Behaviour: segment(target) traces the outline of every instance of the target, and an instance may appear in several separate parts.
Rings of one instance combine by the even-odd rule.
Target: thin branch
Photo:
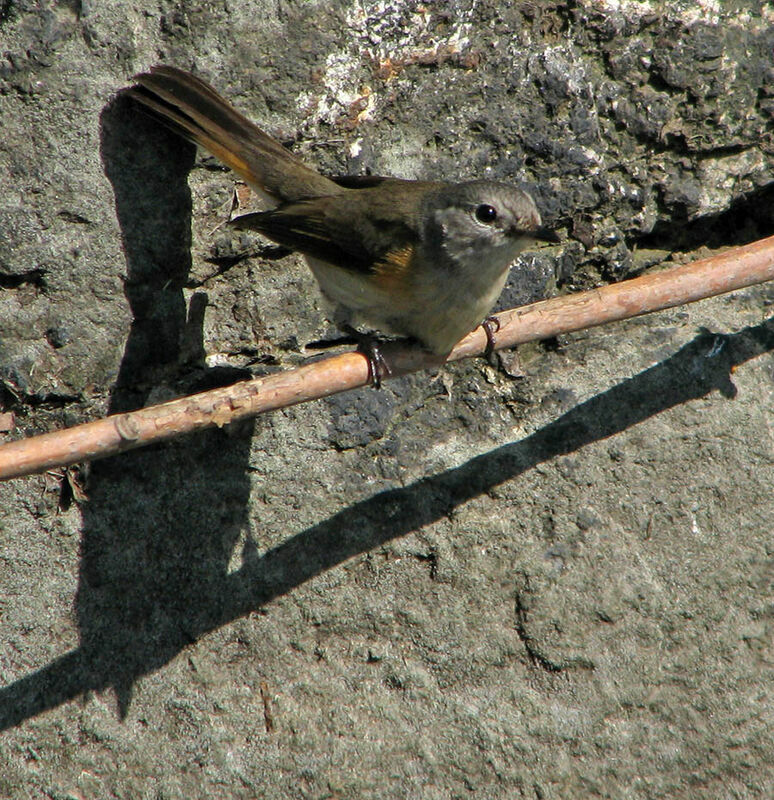
[[[369,377],[367,359],[359,352],[351,352],[315,361],[280,374],[258,378],[130,412],[119,414],[67,429],[0,445],[0,480],[16,477],[111,455],[213,426],[221,426],[269,411],[368,385]],[[496,349],[500,349],[680,305],[774,279],[774,236],[746,246],[732,249],[717,256],[579,294],[554,298],[499,314],[500,329],[495,335]],[[382,350],[393,377],[440,365],[443,361],[419,349],[388,342]],[[477,328],[457,345],[446,360],[453,361],[483,353],[487,343],[483,329]]]

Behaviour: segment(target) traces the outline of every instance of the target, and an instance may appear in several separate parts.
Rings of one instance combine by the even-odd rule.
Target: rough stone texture
[[[73,503],[55,474],[0,484],[0,796],[40,798],[372,798],[764,797],[774,787],[772,406],[774,378],[773,288],[761,287],[530,348],[491,365],[474,361],[272,415],[234,430],[213,432],[93,464],[84,478],[88,500]],[[329,331],[313,281],[299,260],[218,228],[231,204],[232,176],[146,119],[115,92],[156,61],[193,68],[321,169],[458,178],[487,175],[526,183],[567,244],[525,256],[514,270],[503,305],[594,285],[774,233],[774,8],[754,0],[734,2],[344,2],[0,0],[0,399],[18,418],[11,439],[297,363],[304,343]]]

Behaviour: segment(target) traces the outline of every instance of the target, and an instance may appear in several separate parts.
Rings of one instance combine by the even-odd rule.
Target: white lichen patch
[[[582,4],[587,8],[611,14],[620,14],[632,21],[648,15],[656,14],[681,23],[687,27],[697,23],[716,25],[723,24],[732,27],[745,28],[752,24],[758,16],[764,24],[774,22],[774,3],[768,2],[762,3],[756,12],[741,9],[731,9],[720,0],[696,0],[677,2],[667,2],[656,0],[587,0]]]
[[[466,10],[438,25],[433,13],[417,0],[402,3],[398,0],[374,2],[354,1],[345,19],[345,24],[351,34],[342,48],[328,55],[324,69],[312,89],[298,95],[296,104],[311,124],[322,122],[331,125],[345,121],[349,128],[371,118],[380,100],[378,90],[399,75],[404,66],[419,63],[431,63],[465,51],[469,47],[468,32],[476,0],[472,0]]]
[[[701,185],[698,210],[695,216],[702,216],[727,210],[729,198],[738,197],[755,188],[752,183],[755,175],[760,174],[762,182],[769,180],[767,166],[762,153],[755,148],[714,160],[707,160],[701,167],[699,176]]]
[[[373,110],[375,101],[372,88],[368,85],[356,82],[361,66],[359,56],[337,51],[328,55],[325,67],[318,82],[312,90],[300,93],[296,101],[297,105],[312,121],[333,124],[343,117],[354,116],[358,122],[369,118]]]
[[[656,4],[647,0],[593,0],[584,4],[588,7],[592,7],[602,11],[622,13],[636,17],[654,13],[656,10]]]

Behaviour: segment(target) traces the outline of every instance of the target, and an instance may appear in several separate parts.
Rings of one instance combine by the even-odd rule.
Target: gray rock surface
[[[773,793],[773,483],[774,289],[764,286],[507,354],[491,365],[479,360],[277,413],[255,421],[95,463],[81,474],[36,476],[0,485],[0,798],[268,798],[754,798]],[[5,0],[0,8],[0,400],[17,418],[8,440],[300,363],[304,343],[331,332],[313,280],[300,260],[220,228],[230,206],[234,178],[212,159],[176,140],[116,93],[138,72],[159,61],[195,69],[256,120],[323,170],[452,178],[488,176],[525,183],[565,243],[524,257],[514,269],[502,306],[592,286],[774,233],[774,14],[759,2],[388,2]],[[88,498],[73,503],[68,487],[82,480]]]

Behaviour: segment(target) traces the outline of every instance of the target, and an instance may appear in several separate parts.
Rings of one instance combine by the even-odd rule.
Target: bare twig
[[[370,381],[367,359],[356,351],[312,362],[281,374],[263,377],[131,412],[114,415],[82,425],[0,445],[0,479],[16,477],[110,455],[213,426],[221,426],[234,421],[366,385]],[[495,336],[496,349],[546,338],[699,300],[774,279],[774,236],[707,259],[583,293],[548,300],[498,314],[500,327]],[[393,376],[440,365],[441,361],[423,351],[394,343],[381,348]],[[483,328],[477,328],[457,345],[447,359],[453,361],[483,353],[488,343]]]

